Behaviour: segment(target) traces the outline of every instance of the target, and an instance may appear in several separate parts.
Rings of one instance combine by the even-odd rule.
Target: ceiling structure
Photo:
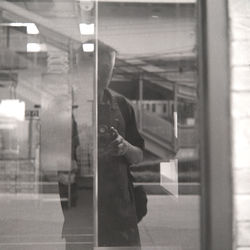
[[[192,42],[193,38],[188,49],[182,46],[174,51],[171,47],[164,53],[160,52],[156,53],[151,53],[156,47],[154,43],[154,32],[152,36],[146,35],[148,39],[148,54],[141,51],[137,48],[144,47],[137,43],[129,45],[129,41],[122,43],[121,40],[126,36],[130,36],[126,32],[121,35],[115,27],[114,21],[108,19],[107,5],[109,9],[116,8],[116,14],[120,11],[128,13],[132,19],[136,15],[131,12],[131,3],[123,5],[109,2],[108,4],[101,3],[99,7],[99,11],[105,14],[99,14],[100,24],[99,32],[100,38],[108,42],[112,38],[114,42],[115,50],[118,46],[120,52],[116,64],[113,81],[115,83],[123,84],[131,82],[135,85],[141,79],[146,83],[151,84],[152,88],[167,91],[169,96],[177,85],[177,96],[195,102],[197,89],[197,80],[196,49]],[[40,32],[39,36],[42,41],[65,51],[69,51],[70,49],[77,50],[81,47],[82,39],[79,30],[80,15],[76,8],[76,2],[72,0],[71,1],[55,0],[47,0],[42,2],[34,0],[28,0],[24,1],[0,1],[1,15],[3,19],[11,21],[29,22],[36,23]],[[164,29],[168,32],[169,28],[164,19],[155,21],[153,16],[150,20],[146,20],[146,24],[141,25],[142,19],[138,18],[139,22],[126,25],[135,29],[138,27],[151,27],[151,31],[154,31],[155,27],[159,27],[159,32],[164,33]],[[160,17],[170,9],[172,14],[173,10],[168,6],[165,11],[161,6],[161,11],[156,11],[159,6],[155,5],[151,8],[145,9],[145,13],[151,15],[150,9]],[[182,10],[182,15],[189,20],[189,16],[192,15],[192,6]],[[167,1],[170,3],[187,3],[191,4],[195,1],[182,1]],[[125,53],[127,45],[133,52],[133,46],[138,53]],[[191,26],[186,27],[188,33],[193,32],[193,25],[191,21]],[[59,12],[50,13],[48,9],[52,7]],[[162,46],[167,46],[165,42],[169,38],[163,38]],[[55,15],[54,21],[51,23],[51,15]],[[187,31],[181,29],[177,35]],[[136,38],[136,34],[132,32],[131,36]],[[123,22],[121,27],[126,28]],[[137,33],[138,39],[142,38]],[[180,27],[184,28],[182,22]],[[173,40],[173,44],[177,41]],[[176,11],[181,11],[177,8]],[[157,46],[161,44],[158,42]]]
[[[174,91],[176,85],[177,87],[177,93],[178,97],[194,102],[195,102],[196,98],[197,84],[197,74],[196,57],[194,56],[184,59],[177,60],[175,59],[170,60],[170,59],[163,56],[138,58],[127,59],[119,58],[116,63],[113,80],[116,84],[124,82],[125,83],[130,81],[131,82],[139,84],[140,79],[145,83],[150,83],[152,89],[151,95],[144,96],[145,99],[154,99],[154,91],[159,90],[162,94],[162,91],[166,91],[165,95],[162,95],[162,99],[168,99]],[[133,91],[129,91],[133,94],[135,90]],[[158,99],[160,96],[158,92]],[[138,93],[137,98],[138,100]]]
[[[195,30],[194,1],[178,1],[168,1],[168,4],[161,4],[143,3],[106,2],[99,3],[98,30],[98,38],[111,46],[119,52],[115,68],[113,80],[113,86],[119,86],[120,91],[126,88],[129,99],[139,99],[139,82],[142,81],[146,91],[142,97],[149,99],[173,99],[175,93],[186,102],[196,102],[197,82],[196,37]],[[14,1],[0,1],[0,16],[4,22],[27,22],[36,24],[39,30],[38,38],[43,43],[53,47],[66,54],[79,53],[82,43],[89,39],[81,36],[79,29],[79,25],[84,19],[83,13],[79,5],[82,1],[68,0],[29,0],[23,1],[18,0]],[[148,133],[144,135],[151,152],[156,152],[162,157],[166,157],[166,147],[171,151],[172,146]],[[29,53],[25,52],[21,53],[14,50],[9,53],[5,52],[14,60],[10,60],[8,67],[15,66],[14,68],[22,70],[23,65],[32,62],[29,57]],[[33,89],[31,80],[23,78],[22,86],[24,97],[35,103],[40,93],[37,87],[37,94]],[[45,61],[47,51],[37,53],[37,58],[42,57]],[[18,61],[22,62],[20,69],[15,65]],[[96,21],[87,16],[85,21]],[[88,9],[89,5],[82,7]],[[135,96],[129,96],[132,92]]]
[[[159,97],[164,99],[169,99],[175,90],[178,96],[192,102],[196,102],[197,80],[196,29],[196,18],[194,1],[189,3],[182,1],[166,1],[168,2],[140,3],[127,3],[120,4],[112,2],[106,3],[100,2],[98,6],[98,36],[101,40],[110,45],[118,52],[118,59],[116,63],[113,81],[121,89],[127,89],[121,85],[129,86],[134,85],[133,91],[122,92],[124,93],[131,92],[134,98],[138,99],[138,83],[140,78],[149,88],[147,92],[152,94],[151,96],[144,93],[143,97],[151,99],[155,97],[154,92],[158,91],[158,99],[159,93],[166,92]]]

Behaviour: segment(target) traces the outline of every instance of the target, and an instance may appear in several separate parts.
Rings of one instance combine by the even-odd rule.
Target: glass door
[[[95,52],[88,47],[83,46],[84,42],[94,37],[95,6],[92,2],[82,3],[78,1],[21,1],[0,1],[0,180],[0,202],[1,206],[0,217],[1,228],[0,249],[47,249],[67,250],[72,249],[93,249],[94,230],[93,225],[93,146],[94,123],[93,118]]]
[[[118,249],[124,247],[135,249],[176,249],[180,250],[195,249],[200,249],[200,170],[199,141],[198,90],[199,92],[197,49],[197,6],[196,1],[129,2],[114,1],[116,2],[100,1],[98,5],[97,25],[97,38],[96,42],[98,54],[97,82],[98,138],[97,192],[96,203],[98,208],[96,230],[97,238],[96,245],[102,249]],[[142,190],[137,195],[138,188]],[[145,201],[145,193],[147,198],[147,205]]]
[[[40,0],[24,1],[0,1],[0,175],[0,219],[1,225],[0,248],[4,250],[11,249],[120,249],[199,250],[201,234],[200,221],[200,179],[201,167],[200,148],[200,89],[197,42],[198,8],[195,0],[134,1],[96,1]]]

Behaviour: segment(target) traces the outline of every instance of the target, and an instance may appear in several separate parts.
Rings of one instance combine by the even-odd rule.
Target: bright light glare
[[[84,53],[85,52],[93,52],[94,50],[94,44],[92,43],[86,43],[82,45]]]
[[[10,99],[5,99],[7,100],[2,100],[0,104],[0,117],[7,118],[13,118],[18,120],[23,121],[25,117],[25,103],[22,101]]]
[[[8,26],[19,27],[27,26],[26,25],[26,23],[8,23],[10,24],[7,23]]]
[[[39,31],[37,27],[34,23],[27,23],[27,33],[30,34],[39,34]]]
[[[92,23],[93,24],[80,23],[79,25],[80,29],[80,33],[83,35],[93,35],[94,33],[94,24]]]
[[[35,52],[46,51],[46,46],[45,44],[33,43],[27,43],[27,52]]]
[[[39,31],[37,27],[34,23],[10,23],[9,26],[18,27],[26,27],[27,29],[27,34],[39,34]]]

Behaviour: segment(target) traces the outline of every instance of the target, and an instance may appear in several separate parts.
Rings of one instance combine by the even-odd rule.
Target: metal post
[[[72,207],[71,206],[71,171],[69,171],[68,176],[68,208]]]
[[[72,123],[73,125],[72,118],[73,108],[74,100],[74,96],[72,84],[71,78],[70,78],[73,71],[73,42],[70,38],[69,40],[68,51],[68,70],[67,75],[68,73],[69,86],[70,84],[69,90],[71,93],[71,119],[70,117],[71,121],[71,154],[70,154],[72,157],[72,152],[73,134],[73,130]],[[72,207],[71,206],[71,184],[72,170],[73,168],[72,163],[73,165],[73,161],[71,158],[71,163],[70,170],[68,174],[68,208]]]
[[[97,130],[98,126],[98,88],[97,84],[98,76],[98,43],[96,43],[95,52],[95,63],[94,68],[95,66],[94,83],[93,89],[94,93],[93,114],[93,125],[94,129],[93,134],[94,141],[93,146],[93,159],[94,181],[94,191],[93,199],[94,208],[93,206],[94,216],[94,249],[98,247],[98,236],[99,238],[98,229],[99,231],[98,224],[98,134]],[[94,10],[95,20],[95,39],[97,42],[98,36],[98,1],[95,0]]]
[[[139,78],[139,103],[138,107],[139,107],[138,117],[139,121],[138,120],[139,126],[139,130],[142,130],[143,126],[143,76],[141,72],[140,71]]]
[[[28,149],[28,157],[30,161],[32,157],[32,150],[33,134],[33,118],[32,116],[28,119],[27,120],[29,124],[28,125],[28,144],[29,142]]]
[[[174,127],[173,142],[174,152],[176,153],[178,149],[178,112],[177,114],[178,108],[178,100],[177,93],[178,87],[177,83],[175,83],[173,84],[174,104],[173,117],[174,123]]]
[[[232,199],[231,146],[230,138],[231,136],[230,129],[230,101],[229,103],[230,91],[229,44],[229,26],[227,0],[218,1],[214,0],[200,1],[199,2],[199,34],[198,38],[199,50],[199,82],[203,84],[200,87],[200,103],[201,107],[200,118],[201,123],[200,127],[201,145],[201,245],[201,250],[233,250]]]

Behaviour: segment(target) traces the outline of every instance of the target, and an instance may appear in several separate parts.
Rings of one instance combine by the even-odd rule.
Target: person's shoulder
[[[118,94],[116,97],[117,101],[124,105],[129,105],[129,103],[125,97],[121,95]]]
[[[133,116],[133,108],[132,106],[127,99],[127,98],[120,94],[115,92],[116,93],[112,92],[112,97],[118,105],[126,121],[130,121],[132,116]]]
[[[114,100],[118,102],[117,103],[120,105],[123,105],[130,106],[130,104],[128,100],[122,95],[118,93],[112,91],[111,94]]]
[[[122,95],[116,92],[111,90],[112,89],[108,89],[108,91],[111,95],[113,98],[121,100],[119,99],[124,99],[126,98]]]

